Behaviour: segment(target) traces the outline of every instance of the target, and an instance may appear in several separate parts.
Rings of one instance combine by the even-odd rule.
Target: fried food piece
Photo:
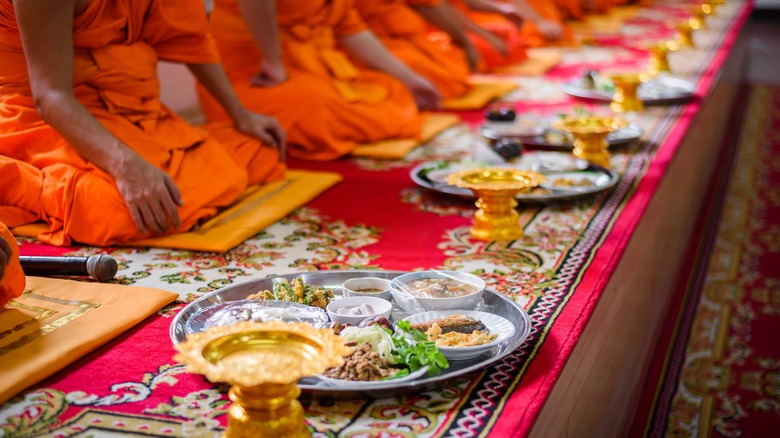
[[[441,333],[458,332],[468,334],[472,333],[474,330],[487,331],[487,327],[482,322],[467,315],[456,314],[442,318],[437,318],[423,323],[413,324],[412,328],[426,333],[435,323],[441,328]]]

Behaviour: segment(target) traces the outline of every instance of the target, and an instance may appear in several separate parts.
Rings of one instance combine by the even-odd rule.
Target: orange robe
[[[373,32],[392,53],[419,74],[425,77],[435,85],[444,98],[452,98],[461,96],[469,92],[471,87],[467,81],[470,73],[467,59],[463,50],[453,44],[437,45],[427,39],[427,26],[425,20],[407,4],[426,6],[438,5],[441,0],[355,0],[355,6],[362,18]]]
[[[475,23],[485,29],[493,33],[503,40],[507,48],[508,53],[505,58],[498,52],[485,40],[475,35],[471,35],[472,41],[480,53],[483,65],[481,67],[482,71],[488,72],[496,68],[517,64],[527,59],[526,49],[528,44],[522,37],[517,27],[501,14],[474,10],[469,7],[461,0],[450,0],[451,4]]]
[[[287,81],[275,87],[252,86],[249,82],[258,72],[262,57],[241,15],[237,0],[216,0],[210,20],[213,34],[230,81],[244,105],[255,111],[275,116],[287,131],[290,156],[311,160],[332,160],[351,152],[358,144],[376,142],[384,139],[417,137],[421,129],[422,119],[411,92],[403,83],[386,74],[356,66],[337,47],[336,38],[352,35],[368,29],[348,0],[321,0],[277,1],[277,15],[284,63],[288,77]],[[224,120],[227,116],[211,97],[199,86],[199,96],[203,110],[209,120]]]
[[[0,280],[0,308],[4,307],[11,299],[18,297],[22,294],[25,286],[26,280],[19,261],[19,249],[14,237],[3,223],[0,223],[0,238],[4,239],[10,246],[12,253],[9,263],[5,267],[4,275]]]
[[[531,7],[542,17],[548,20],[562,25],[564,33],[560,40],[554,41],[548,41],[540,32],[536,24],[528,20],[523,23],[520,30],[521,38],[525,40],[530,46],[537,47],[552,44],[565,44],[573,42],[574,38],[571,29],[565,26],[563,22],[563,15],[554,0],[526,0],[527,4]]]
[[[90,0],[84,11],[73,19],[74,95],[106,129],[152,164],[169,174],[181,192],[184,205],[178,211],[184,231],[235,201],[248,185],[283,178],[284,166],[279,164],[277,151],[237,132],[228,124],[194,128],[160,103],[156,70],[159,59],[187,63],[218,63],[218,54],[208,34],[203,3],[199,0]],[[49,125],[40,118],[33,103],[20,37],[11,0],[0,0],[0,220],[11,227],[41,219],[48,223],[49,229],[38,238],[52,245],[69,245],[73,241],[99,246],[125,243],[147,237],[137,229],[112,177],[83,158]]]
[[[573,19],[580,20],[584,18],[584,11],[583,6],[584,0],[554,0],[561,14],[563,19]]]

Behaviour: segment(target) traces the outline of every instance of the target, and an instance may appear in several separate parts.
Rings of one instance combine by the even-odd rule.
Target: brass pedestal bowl
[[[213,382],[227,382],[232,386],[228,394],[232,402],[228,412],[228,426],[225,437],[307,437],[311,435],[304,421],[303,407],[297,399],[301,392],[296,383],[301,378],[320,373],[329,368],[341,364],[344,356],[352,350],[344,344],[344,340],[328,329],[317,329],[307,323],[287,323],[279,321],[260,323],[246,321],[227,327],[214,327],[204,332],[188,336],[186,341],[176,346],[179,353],[175,356],[176,360],[185,364],[189,372],[202,374]]]
[[[613,117],[595,116],[587,116],[583,117],[569,117],[558,121],[554,123],[554,127],[569,133],[574,139],[574,155],[598,165],[608,168],[610,167],[610,156],[608,150],[607,136],[612,132],[626,125],[626,122],[622,119]]]
[[[644,110],[644,105],[638,95],[639,86],[650,78],[646,74],[640,73],[615,73],[609,75],[610,79],[615,83],[615,90],[610,105],[610,109],[615,112],[619,113],[632,112],[630,111],[640,112]]]
[[[649,55],[650,55],[647,68],[647,72],[649,75],[656,76],[661,73],[666,72],[671,73],[671,68],[668,59],[668,53],[674,49],[676,45],[669,41],[660,41],[653,43],[647,44],[643,47],[649,51]]]
[[[517,169],[496,167],[466,170],[454,173],[447,177],[447,183],[472,190],[477,197],[476,206],[478,207],[470,233],[475,238],[487,241],[505,241],[514,240],[522,237],[523,233],[519,223],[519,215],[515,209],[517,205],[516,196],[520,191],[535,187],[544,181],[544,176],[537,172],[525,171]]]

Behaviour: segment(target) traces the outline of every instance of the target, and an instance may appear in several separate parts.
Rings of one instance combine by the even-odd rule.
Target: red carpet
[[[699,224],[703,229],[701,238],[691,250],[691,272],[680,281],[677,306],[670,317],[630,436],[717,437],[751,437],[778,436],[780,429],[780,352],[776,334],[780,326],[780,171],[780,87],[755,86],[750,89],[736,147],[731,156],[723,157],[725,167],[734,159],[728,179],[712,182],[716,195],[704,212]]]

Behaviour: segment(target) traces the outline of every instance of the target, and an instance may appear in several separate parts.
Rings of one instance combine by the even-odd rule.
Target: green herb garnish
[[[440,374],[442,370],[448,368],[449,364],[446,358],[437,347],[434,342],[428,340],[426,335],[418,330],[411,328],[411,324],[407,321],[399,321],[396,325],[396,332],[391,335],[394,343],[393,356],[396,362],[406,364],[410,373],[426,366],[430,367],[427,374],[432,375]]]

